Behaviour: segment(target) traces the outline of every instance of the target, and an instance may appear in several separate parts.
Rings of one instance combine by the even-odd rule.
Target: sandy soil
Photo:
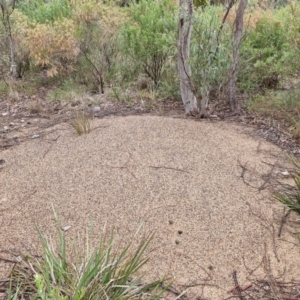
[[[114,227],[118,239],[130,239],[141,222],[145,221],[143,232],[156,231],[151,259],[148,265],[151,276],[169,275],[174,277],[175,286],[181,290],[188,287],[188,295],[193,299],[200,297],[217,299],[229,297],[227,291],[234,287],[232,272],[236,269],[241,286],[251,282],[250,271],[260,266],[251,276],[263,275],[262,258],[267,252],[275,276],[281,274],[283,279],[300,278],[299,247],[277,238],[277,234],[283,207],[272,200],[267,190],[254,188],[262,185],[272,167],[264,162],[272,163],[283,154],[276,146],[246,134],[244,127],[223,122],[196,121],[154,116],[127,116],[106,118],[94,121],[94,129],[89,135],[77,136],[72,128],[66,124],[57,125],[52,133],[43,137],[30,140],[20,145],[1,152],[0,158],[5,160],[0,171],[0,211],[1,215],[0,250],[27,249],[38,244],[35,223],[48,235],[55,235],[55,225],[52,209],[52,204],[60,215],[62,226],[72,226],[66,233],[71,238],[84,233],[87,228],[92,228],[93,243],[97,241],[104,225],[109,230]],[[282,237],[286,240],[293,239],[284,228]],[[4,274],[4,264],[0,264],[0,274]],[[245,184],[241,176],[242,172],[246,181],[255,187]]]

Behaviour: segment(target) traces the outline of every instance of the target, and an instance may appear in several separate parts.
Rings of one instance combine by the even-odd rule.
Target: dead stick
[[[241,298],[238,296],[231,296],[224,299],[225,300],[226,300],[234,298]]]
[[[235,283],[239,298],[242,300],[243,300],[242,291],[239,285],[237,278],[237,274],[236,270],[233,271],[233,275],[234,283]]]
[[[245,291],[252,287],[252,284],[250,284],[245,287],[240,289],[243,291]],[[229,291],[228,292],[228,293],[232,292],[238,288],[238,286],[235,286],[234,288]]]
[[[160,168],[173,170],[183,172],[189,173],[188,171],[181,169],[169,167],[161,166],[149,166],[149,168],[160,169]]]
[[[0,257],[0,261],[2,261],[8,263],[16,263],[19,261],[13,260],[12,260]]]
[[[289,210],[283,217],[281,221],[281,224],[279,229],[278,236],[279,238],[281,235],[282,230],[284,223],[285,223],[287,218],[291,212],[291,210]]]

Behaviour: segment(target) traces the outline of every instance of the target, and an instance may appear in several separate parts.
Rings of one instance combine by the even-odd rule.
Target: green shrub
[[[146,250],[153,237],[152,234],[141,239],[141,241],[134,250],[131,242],[121,249],[115,243],[113,233],[107,240],[105,233],[101,236],[98,247],[93,251],[90,251],[90,246],[86,240],[86,249],[83,253],[79,253],[74,249],[75,253],[68,252],[65,234],[61,228],[56,214],[55,214],[59,239],[57,248],[38,230],[39,236],[43,249],[43,256],[34,256],[27,254],[22,255],[14,267],[11,273],[11,283],[8,287],[8,291],[9,299],[74,300],[88,300],[109,299],[113,300],[140,299],[143,295],[143,299],[158,299],[165,291],[160,288],[163,280],[157,280],[146,284],[142,284],[142,277],[135,274],[147,263],[148,259],[143,257]],[[76,257],[77,261],[73,261]]]
[[[228,70],[231,64],[232,48],[232,40],[231,31],[227,23],[225,24],[223,30],[220,31],[221,21],[220,14],[222,11],[220,7],[210,5],[200,9],[195,12],[194,19],[193,37],[191,43],[191,54],[190,63],[192,71],[192,80],[197,96],[209,100],[210,93],[214,90],[219,91],[227,79]]]
[[[174,57],[176,50],[176,37],[177,27],[175,10],[175,6],[169,0],[155,1],[151,1],[142,0],[138,4],[134,4],[129,7],[128,11],[131,17],[130,21],[123,27],[122,34],[122,50],[130,69],[137,70],[150,78],[156,87],[161,83],[169,59]],[[137,79],[138,74],[135,74]]]
[[[47,94],[47,99],[50,103],[51,102],[74,103],[78,102],[78,101],[82,100],[83,96],[87,94],[87,90],[86,86],[78,84],[79,83],[74,80],[70,79],[68,80],[64,80],[60,85],[60,86],[50,90]]]
[[[17,2],[17,8],[24,14],[32,21],[35,21],[39,23],[44,23],[53,22],[65,18],[71,18],[72,14],[71,5],[69,0],[51,0],[46,2],[42,0],[22,0]]]
[[[273,89],[277,87],[281,78],[291,74],[295,71],[294,57],[295,52],[291,44],[291,36],[292,27],[289,23],[290,7],[282,7],[279,9],[275,9],[266,11],[257,16],[257,21],[254,27],[249,29],[246,33],[245,39],[241,48],[241,61],[238,79],[239,88],[244,91],[263,89]]]
[[[106,4],[92,0],[74,3],[74,15],[77,26],[77,38],[80,45],[80,56],[76,67],[78,75],[92,86],[92,89],[100,93],[104,93],[104,86],[113,80],[118,70],[119,56],[119,47],[117,39],[119,28],[126,19],[126,15],[122,9],[112,3]]]
[[[174,65],[170,64],[166,67],[163,78],[160,85],[159,86],[157,91],[159,96],[160,96],[165,99],[169,99],[177,101],[181,101],[180,83],[178,75],[178,70],[177,65],[173,64]]]

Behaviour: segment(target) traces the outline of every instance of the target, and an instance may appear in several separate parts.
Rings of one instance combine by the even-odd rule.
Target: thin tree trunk
[[[11,34],[9,34],[8,38],[10,46],[10,64],[11,62],[10,72],[12,79],[15,80],[17,76],[17,66],[15,60],[15,54],[14,43]]]
[[[13,82],[16,79],[17,75],[17,71],[15,59],[15,50],[10,21],[10,16],[12,13],[15,7],[15,0],[11,0],[13,1],[3,1],[0,3],[1,11],[1,20],[4,26],[6,32],[10,50],[10,75]]]
[[[188,62],[190,54],[190,46],[192,30],[193,0],[180,0],[180,10],[179,25],[178,48],[178,65],[180,84],[181,95],[185,110],[186,115],[191,115],[199,112],[197,101],[195,96],[193,92],[191,80],[191,70]]]
[[[242,39],[243,31],[243,25],[244,27],[243,21],[245,10],[248,3],[248,0],[240,0],[236,15],[235,24],[234,40],[233,57],[232,65],[230,71],[230,75],[228,87],[229,95],[229,101],[231,108],[232,111],[238,111],[239,109],[238,100],[237,102],[236,94],[237,68],[239,60],[239,55],[240,47]]]

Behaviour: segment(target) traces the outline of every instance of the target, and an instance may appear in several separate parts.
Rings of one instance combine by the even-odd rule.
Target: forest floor
[[[39,247],[36,225],[48,236],[55,236],[56,226],[53,215],[52,206],[58,212],[62,226],[71,226],[66,233],[68,239],[73,240],[89,231],[91,243],[96,245],[104,226],[109,233],[114,227],[117,240],[131,239],[140,224],[144,223],[142,233],[156,232],[149,254],[151,258],[145,270],[149,271],[149,277],[168,276],[174,279],[174,286],[167,298],[173,299],[178,291],[188,290],[186,296],[190,299],[222,299],[236,297],[247,299],[255,294],[257,299],[271,299],[275,289],[281,293],[282,299],[299,297],[300,262],[299,257],[300,248],[294,233],[300,225],[296,215],[291,215],[278,238],[284,208],[272,198],[270,192],[275,182],[291,182],[287,153],[299,154],[299,145],[278,127],[274,128],[261,119],[247,113],[237,116],[231,116],[225,111],[210,119],[184,118],[182,104],[171,102],[161,103],[159,109],[154,106],[151,110],[140,107],[106,102],[81,108],[93,118],[91,133],[78,136],[69,122],[78,107],[46,104],[37,100],[31,100],[39,106],[35,113],[33,109],[23,105],[20,101],[1,103],[0,112],[1,137],[0,146],[0,227],[0,258],[19,251],[38,251],[33,249]],[[11,266],[0,259],[0,278],[7,276]],[[237,280],[240,289],[235,289]],[[289,285],[289,292],[283,289]]]

